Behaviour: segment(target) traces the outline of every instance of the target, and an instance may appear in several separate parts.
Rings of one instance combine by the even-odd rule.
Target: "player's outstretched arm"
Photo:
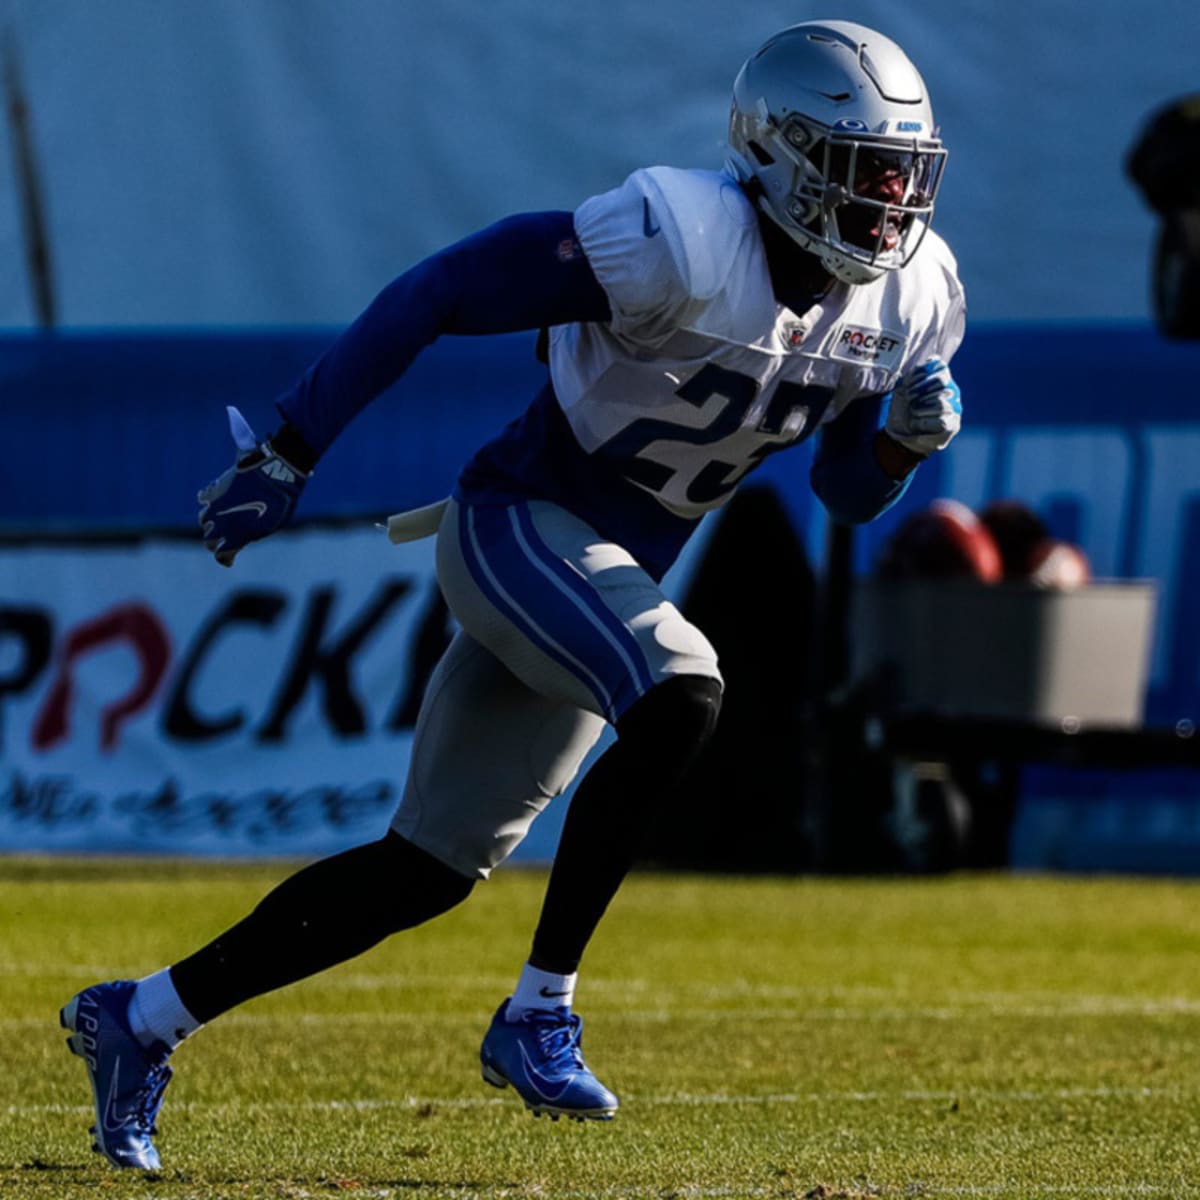
[[[476,335],[522,331],[581,321],[609,321],[609,302],[576,240],[571,212],[542,212],[510,217],[430,257],[393,281],[277,403],[285,424],[260,445],[240,415],[230,418],[238,451],[235,464],[199,494],[206,547],[227,567],[246,543],[269,535],[290,520],[307,477],[322,454],[359,411],[401,377],[423,348],[444,334]]]
[[[444,334],[481,335],[514,332],[579,321],[608,321],[609,303],[575,238],[572,213],[548,212],[512,216],[426,259],[388,285],[318,361],[278,400],[277,407],[319,458],[344,427],[365,406],[403,375],[422,349]]]

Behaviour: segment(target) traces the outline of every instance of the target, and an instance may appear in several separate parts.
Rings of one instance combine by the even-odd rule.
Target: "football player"
[[[535,212],[506,219],[422,262],[393,282],[279,402],[283,425],[261,444],[232,409],[236,463],[199,494],[204,543],[222,565],[290,519],[311,470],[347,423],[439,336],[548,329],[548,379],[523,415],[469,460],[439,518],[438,580],[461,628],[430,681],[416,728],[407,783],[389,832],[380,840],[315,863],[284,882],[243,920],[188,957],[143,979],[93,985],[61,1012],[71,1048],[86,1061],[97,1104],[96,1146],[117,1167],[159,1167],[152,1136],[174,1047],[203,1024],[250,998],[327,968],[455,906],[509,854],[547,803],[567,787],[607,722],[618,735],[575,790],[526,965],[494,1016],[480,1048],[484,1080],[514,1089],[533,1112],[608,1120],[619,1100],[585,1065],[573,1002],[579,963],[593,931],[633,861],[644,829],[715,729],[723,686],[713,647],[662,594],[658,582],[704,514],[721,505],[761,460],[819,433],[810,484],[836,520],[864,523],[896,503],[922,459],[945,448],[959,429],[961,404],[948,364],[963,335],[964,302],[952,254],[929,226],[946,156],[921,77],[898,45],[861,25],[826,20],[799,24],[774,36],[743,66],[734,86],[727,165],[719,171],[648,167],[572,212]]]

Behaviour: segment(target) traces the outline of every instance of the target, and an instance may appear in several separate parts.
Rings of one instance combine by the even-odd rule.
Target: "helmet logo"
[[[857,132],[862,133],[869,132],[869,127],[867,123],[859,119],[853,118],[841,118],[832,127],[835,132],[847,132],[852,133]]]

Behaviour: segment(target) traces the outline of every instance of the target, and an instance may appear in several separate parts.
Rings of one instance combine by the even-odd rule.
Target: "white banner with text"
[[[150,539],[124,544],[0,546],[0,850],[148,851],[211,854],[321,854],[383,834],[402,790],[419,696],[453,629],[433,575],[433,539],[393,548],[380,531],[367,524],[344,528],[302,528],[251,547],[230,570],[222,570],[190,539]]]

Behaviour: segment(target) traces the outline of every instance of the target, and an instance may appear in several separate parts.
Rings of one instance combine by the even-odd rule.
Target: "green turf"
[[[61,1001],[95,978],[144,973],[183,953],[245,911],[285,867],[0,860],[0,1198],[138,1197],[142,1200],[297,1200],[302,1197],[424,1198],[817,1197],[1200,1197],[1200,887],[1189,883],[984,877],[925,880],[754,880],[637,876],[628,882],[593,944],[578,997],[590,1065],[623,1097],[622,1112],[609,1126],[532,1120],[513,1097],[482,1085],[476,1059],[479,1037],[521,963],[544,881],[538,872],[502,871],[457,911],[326,975],[227,1015],[179,1051],[158,1138],[168,1169],[150,1177],[116,1173],[87,1151],[88,1100],[83,1065],[68,1055],[54,1017]]]

